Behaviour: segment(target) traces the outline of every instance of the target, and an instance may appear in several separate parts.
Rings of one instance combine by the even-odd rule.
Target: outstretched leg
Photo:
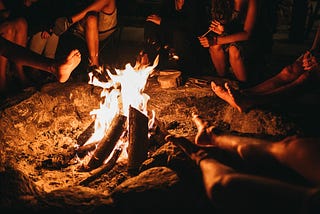
[[[67,57],[61,61],[57,61],[53,59],[48,58],[38,54],[28,49],[11,42],[7,40],[0,36],[0,54],[5,57],[15,62],[17,62],[25,66],[28,66],[54,74],[57,78],[59,82],[65,82],[69,77],[71,73],[79,64],[81,60],[81,55],[79,51],[75,50],[71,51]]]
[[[223,213],[232,213],[240,211],[247,213],[271,213],[275,211],[287,213],[317,213],[319,210],[319,189],[294,185],[275,179],[238,172],[233,168],[224,164],[216,159],[216,156],[209,155],[203,147],[198,147],[190,141],[170,136],[165,139],[176,145],[184,151],[190,159],[196,161],[197,165],[200,169],[202,176],[204,187],[208,197],[216,209]],[[280,153],[273,155],[278,156],[289,149],[289,155],[283,158],[282,162],[285,163],[288,156],[292,156],[291,161],[294,159],[299,162],[296,158],[297,154],[293,151],[297,152],[297,148],[291,148],[287,143],[292,141],[288,138],[288,142],[282,141],[276,146],[266,146],[274,143],[253,138],[234,136],[228,135],[216,136],[208,132],[207,124],[195,115],[193,119],[199,131],[196,141],[201,140],[209,140],[208,145],[214,145],[233,153],[239,153],[245,158],[251,156],[259,159],[259,155],[264,159],[265,154]],[[245,147],[254,149],[244,151]],[[313,171],[320,171],[319,169],[315,169],[313,165]],[[305,162],[301,165],[307,166]],[[282,143],[284,148],[280,148]],[[248,153],[250,150],[252,154]]]

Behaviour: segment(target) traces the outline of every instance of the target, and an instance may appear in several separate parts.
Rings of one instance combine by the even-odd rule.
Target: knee
[[[12,41],[14,37],[14,32],[15,32],[13,23],[11,22],[6,22],[4,23],[0,26],[1,31],[0,29],[0,32],[1,36],[2,36],[7,39],[7,40]]]
[[[229,55],[230,61],[241,60],[241,56],[240,51],[237,47],[233,46],[230,46],[229,49]]]
[[[224,51],[221,45],[213,45],[215,46],[210,46],[209,49],[210,53],[220,52]]]
[[[15,20],[15,28],[18,30],[16,31],[23,32],[27,32],[28,25],[26,20],[23,18],[19,18]]]
[[[87,30],[89,28],[93,28],[91,27],[97,26],[98,20],[96,13],[88,13],[86,17],[86,23],[85,21],[86,25]]]

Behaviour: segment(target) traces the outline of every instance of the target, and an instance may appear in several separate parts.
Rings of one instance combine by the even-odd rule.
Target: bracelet
[[[213,36],[213,37],[209,39],[208,37],[209,45],[212,46],[217,45],[217,39],[218,37],[217,36]]]
[[[218,36],[214,36],[213,39],[213,45],[217,45],[217,42]]]
[[[73,17],[67,17],[67,21],[71,24],[73,23],[72,18]]]

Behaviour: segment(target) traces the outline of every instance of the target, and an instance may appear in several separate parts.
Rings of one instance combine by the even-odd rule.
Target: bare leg
[[[0,56],[0,92],[6,90],[6,70],[8,61],[7,58]]]
[[[229,58],[230,64],[233,70],[234,74],[237,79],[238,80],[242,82],[246,82],[247,80],[247,72],[244,64],[239,51],[235,46],[230,46],[229,49]]]
[[[226,62],[225,55],[224,51],[221,46],[217,45],[216,46],[212,46],[209,48],[209,52],[211,57],[211,59],[215,67],[217,74],[221,77],[225,76],[226,74]]]
[[[240,210],[244,213],[273,213],[274,211],[286,213],[306,213],[311,209],[317,209],[318,204],[308,203],[319,190],[315,188],[307,188],[293,185],[274,179],[237,172],[233,168],[218,161],[214,158],[215,156],[206,155],[204,149],[199,148],[195,150],[193,143],[185,139],[171,137],[165,138],[183,150],[191,160],[195,160],[200,169],[204,186],[204,188],[209,199],[217,210],[222,213],[236,213]]]
[[[252,137],[244,137],[233,135],[215,135],[197,115],[194,115],[193,120],[198,128],[198,132],[195,140],[196,144],[204,146],[215,146],[238,155],[242,159],[247,161],[249,160],[256,164],[265,165],[274,160],[294,170],[311,182],[320,185],[320,159],[319,155],[320,151],[320,139],[316,138],[299,138],[295,136],[288,137],[280,141],[274,142]]]
[[[214,93],[219,97],[228,103],[240,112],[244,112],[248,110],[253,104],[253,102],[252,104],[253,99],[248,98],[243,94],[240,93],[240,91],[238,91],[230,86],[229,85],[228,83],[225,83],[225,87],[224,88],[220,86],[216,85],[212,80],[211,85],[211,87]]]
[[[273,179],[236,172],[231,168],[225,165],[224,165],[212,158],[202,159],[199,166],[201,170],[204,186],[208,197],[215,207],[222,213],[236,213],[240,210],[244,213],[271,213],[275,212],[284,213],[306,213],[309,208],[305,203],[312,195],[317,190],[292,185]]]
[[[99,47],[98,30],[98,19],[96,16],[92,15],[88,15],[86,18],[86,40],[89,53],[89,54],[91,65],[94,65],[99,66],[99,54],[98,56],[99,51]]]
[[[57,78],[59,82],[65,82],[69,77],[71,73],[79,64],[81,60],[81,55],[78,50],[74,50],[70,52],[66,59],[58,62],[56,60],[45,57],[34,52],[30,50],[18,45],[7,40],[0,36],[0,54],[9,59],[15,62],[17,62],[23,65],[28,66],[44,71],[54,74]]]
[[[24,18],[20,18],[16,20],[14,26],[14,42],[19,45],[25,47],[26,47],[27,39],[27,31],[28,25],[25,19]],[[24,72],[23,65],[17,62],[16,64],[15,62],[15,68],[22,83],[23,84],[27,84],[27,79]]]
[[[27,38],[27,27],[28,27],[25,19],[23,18],[17,18],[17,19],[10,21],[4,22],[0,27],[0,32],[1,36],[2,36],[8,40],[21,46],[26,46]],[[24,75],[23,65],[19,64],[20,63],[15,62],[14,66],[14,70],[17,72],[20,79],[23,84],[27,82],[25,74]],[[2,78],[1,82],[2,88],[5,84],[6,79],[5,75],[5,71],[8,61],[9,60],[1,60],[1,71],[0,71]]]

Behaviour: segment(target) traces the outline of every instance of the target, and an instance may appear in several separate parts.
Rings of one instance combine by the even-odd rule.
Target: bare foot
[[[230,84],[226,83],[224,88],[220,86],[216,85],[212,80],[211,84],[211,87],[214,93],[219,97],[228,103],[233,107],[239,111],[239,112],[243,112],[247,110],[245,105],[240,101],[241,97],[241,96],[240,92],[228,85]]]
[[[194,114],[193,113],[192,119],[196,126],[198,131],[196,136],[195,138],[195,142],[198,146],[205,147],[210,147],[214,146],[213,137],[213,133],[212,131],[213,127],[208,127],[208,123],[202,120],[198,115]]]
[[[69,78],[71,73],[79,64],[81,60],[81,54],[79,50],[72,50],[64,61],[57,64],[56,73],[57,78],[60,83],[62,83],[66,82]]]

